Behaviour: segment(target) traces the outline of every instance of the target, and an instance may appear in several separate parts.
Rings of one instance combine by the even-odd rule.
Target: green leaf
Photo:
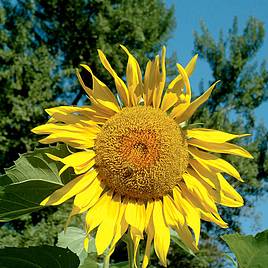
[[[238,268],[263,268],[267,267],[268,261],[268,230],[258,233],[255,237],[251,235],[243,236],[245,235],[236,234],[225,235],[221,237],[225,241],[236,256],[238,263]]]
[[[57,145],[59,146],[36,149],[32,152],[30,152],[23,154],[15,161],[13,166],[9,168],[5,169],[7,176],[11,179],[12,183],[16,183],[24,181],[33,180],[38,180],[52,182],[57,183],[62,185],[62,179],[67,180],[71,178],[67,175],[70,173],[65,172],[65,177],[60,177],[58,173],[59,170],[62,166],[62,164],[47,157],[46,153],[54,154],[60,157],[67,156],[69,154],[67,149],[65,145]]]
[[[15,161],[15,165],[7,169],[6,170],[6,174],[0,176],[0,222],[9,221],[19,217],[22,215],[35,211],[41,208],[39,205],[42,200],[72,178],[70,172],[66,172],[61,178],[58,173],[63,164],[52,160],[47,157],[46,153],[54,154],[58,156],[63,157],[69,154],[66,146],[62,145],[57,145],[59,146],[40,149],[36,149],[32,152],[20,155],[19,159]]]
[[[68,248],[73,252],[77,254],[80,260],[80,263],[83,264],[88,254],[89,253],[96,252],[95,243],[93,237],[89,243],[89,245],[88,252],[85,251],[84,246],[84,240],[86,236],[86,235],[85,231],[79,228],[75,227],[69,227],[64,231],[60,233],[59,232],[57,246],[65,248]]]
[[[53,192],[61,186],[61,184],[50,183],[46,181],[36,180],[27,181],[20,183],[12,184],[8,185],[0,190],[0,222],[6,222],[14,219],[20,217],[20,216],[40,209],[43,207],[39,205],[42,200],[51,193]]]
[[[172,228],[170,231],[170,236],[171,240],[186,252],[191,255],[195,256],[195,255],[192,250],[185,245],[180,238],[177,233],[178,232],[175,232]]]
[[[81,268],[98,268],[100,267],[97,262],[97,254],[95,253],[90,253],[84,261],[85,262],[78,267]]]
[[[79,258],[74,253],[67,249],[49,246],[39,246],[41,247],[17,248],[8,248],[0,249],[0,259],[1,267],[12,268],[18,268],[16,267],[25,268],[37,268],[35,267],[44,268],[77,268],[79,265]]]
[[[4,186],[12,183],[13,182],[12,179],[5,174],[4,175],[0,175],[0,189],[4,187]]]

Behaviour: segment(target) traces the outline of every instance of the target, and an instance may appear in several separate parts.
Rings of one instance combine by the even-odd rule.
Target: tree
[[[124,76],[127,57],[124,52],[120,49],[119,44],[125,45],[131,50],[135,51],[140,63],[144,66],[149,57],[153,56],[157,52],[170,36],[170,33],[174,25],[173,8],[167,9],[162,1],[156,0],[129,1],[123,0],[89,0],[73,1],[69,0],[65,1],[61,0],[37,0],[37,10],[35,14],[40,20],[39,24],[42,31],[46,33],[46,44],[54,55],[61,55],[62,59],[62,68],[68,75],[70,84],[68,89],[76,94],[71,104],[77,104],[84,93],[80,86],[78,85],[74,70],[82,63],[87,63],[103,82],[112,85],[113,81],[108,73],[104,71],[103,67],[98,58],[97,49],[102,49],[109,59],[112,66],[114,66],[119,76]],[[84,81],[90,85],[91,81],[86,72],[81,70]]]
[[[1,117],[0,126],[0,139],[1,143],[0,148],[1,153],[0,158],[0,169],[3,170],[3,167],[8,167],[17,158],[19,153],[25,152],[37,144],[30,131],[36,124],[45,121],[44,109],[56,105],[56,97],[62,92],[58,86],[58,76],[55,69],[55,61],[49,53],[47,47],[42,44],[36,44],[35,39],[31,34],[35,23],[31,20],[31,16],[26,9],[16,9],[16,15],[13,13],[14,7],[7,3],[0,4],[0,21],[1,25],[0,44],[0,99],[1,103],[0,112]]]

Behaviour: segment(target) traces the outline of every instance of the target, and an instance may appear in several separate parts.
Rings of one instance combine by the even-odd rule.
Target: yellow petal
[[[45,109],[46,112],[51,116],[52,116],[56,113],[64,114],[66,115],[76,113],[80,113],[86,116],[86,115],[90,115],[95,113],[95,111],[90,108],[86,106],[82,107],[72,106],[57,106],[59,107],[54,107]],[[84,112],[87,111],[87,112],[85,115]]]
[[[179,74],[175,79],[171,81],[171,82],[168,86],[168,88],[163,98],[161,109],[164,111],[166,111],[176,104],[179,100],[179,97],[183,95],[182,90],[184,86],[185,83],[183,79],[181,74]],[[195,55],[189,62],[184,70],[186,73],[189,78],[193,73],[198,55]],[[177,114],[179,110],[183,111],[189,106],[187,105],[183,106],[185,107],[178,107],[175,111],[174,109],[173,113],[175,116]],[[190,100],[189,96],[188,98],[187,96],[188,101]],[[181,114],[180,112],[178,115]]]
[[[241,147],[237,145],[225,142],[226,143],[215,143],[207,142],[195,139],[191,139],[187,141],[188,144],[202,149],[205,150],[218,153],[224,153],[236,155],[248,158],[253,158],[253,156],[247,151]]]
[[[183,178],[187,187],[187,189],[194,197],[201,206],[207,211],[213,212],[217,212],[217,210],[216,206],[214,202],[210,196],[205,186],[196,178],[200,177],[195,175],[198,175],[194,173],[189,171],[189,173],[185,173],[183,176]]]
[[[113,76],[115,82],[116,88],[125,106],[129,106],[129,93],[127,88],[125,84],[121,78],[119,78],[119,77],[109,63],[106,57],[102,51],[98,49],[98,53],[101,61],[106,70]]]
[[[172,89],[173,91],[174,89],[178,90],[182,89],[184,85],[184,80],[183,82],[182,76],[180,73],[176,78],[172,80],[168,86],[168,91]],[[195,68],[196,63],[198,56],[199,55],[195,55],[189,62],[186,67],[185,70],[187,74],[187,75],[189,78],[192,74]]]
[[[219,182],[221,191],[220,192],[220,196],[217,191],[211,194],[214,197],[215,201],[222,205],[230,207],[240,207],[244,205],[244,203],[243,199],[239,193],[232,187],[220,173],[217,174],[217,175]]]
[[[80,149],[85,149],[92,148],[95,144],[96,135],[94,134],[88,135],[88,137],[87,137],[84,135],[77,135],[77,137],[75,138],[73,133],[67,132],[58,132],[60,133],[51,134],[47,137],[38,141],[41,143],[46,144],[48,144],[60,142],[66,143],[72,147]]]
[[[55,123],[57,124],[52,123],[48,123],[36,127],[33,129],[32,130],[33,133],[38,134],[49,134],[57,132],[61,132],[66,133],[64,132],[69,132],[73,134],[85,134],[87,133],[92,134],[96,134],[100,132],[102,130],[97,126],[86,127],[80,124],[63,124]]]
[[[145,252],[142,265],[142,268],[146,268],[148,266],[150,258],[151,252],[151,246],[154,235],[154,231],[153,233],[151,230],[153,227],[153,223],[151,224],[150,225],[148,229],[147,235],[147,239],[146,243]]]
[[[99,225],[100,225],[106,216],[108,208],[112,198],[113,193],[110,189],[110,191],[105,192],[94,206],[89,210],[88,211],[86,215],[86,225],[87,233],[89,233]]]
[[[132,226],[130,228],[130,232],[134,247],[134,267],[137,268],[138,268],[137,263],[137,252],[140,241],[142,237],[139,230],[136,228]]]
[[[162,55],[161,66],[162,71],[161,75],[160,72],[158,64],[157,63],[155,72],[156,71],[154,75],[154,78],[157,84],[155,84],[156,86],[154,87],[153,96],[153,107],[155,108],[159,108],[161,102],[163,91],[165,84],[166,74],[165,61],[166,53],[166,49],[167,48],[163,47],[162,51]]]
[[[167,195],[163,197],[163,209],[166,223],[171,227],[176,230],[183,242],[190,248],[194,251],[196,250],[196,246],[194,245],[194,241],[192,237],[192,235],[190,231],[186,225],[184,216],[182,214],[178,209],[175,204],[172,198],[168,195]]]
[[[155,82],[152,75],[152,70],[154,67],[152,61],[148,61],[148,62],[146,66],[144,77],[144,95],[143,93],[144,102],[145,106],[150,106],[152,102],[153,92],[154,86],[155,88]]]
[[[177,67],[182,77],[182,80],[186,88],[186,98],[187,102],[190,102],[191,98],[191,89],[189,80],[186,70],[179,64],[177,64]]]
[[[81,76],[78,70],[76,68],[76,74],[81,85],[89,97],[91,102],[91,108],[98,114],[100,114],[108,118],[110,118],[113,114],[114,116],[115,111],[109,107],[104,106],[104,105],[97,101],[95,97],[93,95],[93,90],[86,86],[83,81]],[[87,65],[87,69],[88,67],[91,72],[91,70]],[[84,66],[86,66],[85,64]]]
[[[47,144],[57,142],[64,142],[72,146],[72,147],[84,149],[94,146],[94,140],[97,136],[97,134],[102,130],[97,126],[86,127],[80,124],[72,124],[68,125],[48,123],[37,127],[31,130],[37,134],[51,134],[45,138],[40,140],[41,143]]]
[[[54,113],[52,118],[49,119],[49,122],[61,122],[69,124],[79,123],[83,123],[83,119],[85,122],[86,120],[89,121],[87,117],[82,115],[67,114],[67,115],[60,113]],[[91,120],[90,119],[91,124],[95,124],[97,123]]]
[[[214,155],[201,151],[196,148],[192,147],[189,147],[188,149],[191,155],[201,164],[206,166],[213,171],[217,173],[219,173],[223,172],[228,174],[232,176],[241,181],[243,181],[240,176],[239,172],[230,164],[226,161]]]
[[[200,182],[204,181],[203,185],[204,185],[215,202],[220,204],[223,205],[231,207],[239,207],[243,205],[243,199],[240,195],[225,179],[220,173],[214,173],[205,168],[201,165],[195,160],[191,159],[193,160],[190,160],[190,164],[198,175],[200,179]],[[188,168],[188,173],[190,169]]]
[[[171,117],[174,118],[178,118],[182,115],[183,115],[186,110],[187,110],[190,104],[189,102],[184,102],[180,103],[172,109],[171,113],[170,114]]]
[[[114,111],[115,112],[120,112],[120,109],[117,102],[115,97],[108,87],[95,76],[89,66],[82,64],[80,65],[84,68],[91,74],[93,82],[93,89],[92,94],[93,96],[97,101],[99,103],[105,107]]]
[[[109,245],[111,242],[114,236],[115,232],[115,228],[120,208],[120,204],[121,200],[120,195],[116,194],[112,199],[108,205],[108,208],[105,216],[104,219],[98,228],[96,235],[96,247],[98,255],[101,255]]]
[[[228,224],[225,222],[223,220],[218,213],[214,213],[214,214],[209,212],[203,211],[201,209],[201,217],[203,220],[212,222],[218,225],[222,228],[228,228]]]
[[[145,218],[145,229],[147,229],[149,225],[150,221],[152,217],[154,202],[153,200],[148,200],[147,203],[145,214],[146,215]]]
[[[81,192],[75,196],[72,210],[69,215],[65,226],[65,230],[67,228],[71,220],[74,215],[80,214],[86,211],[96,204],[99,199],[99,198],[104,190],[105,186],[97,177],[88,187]]]
[[[179,99],[176,92],[168,91],[164,94],[163,99],[161,106],[161,110],[165,112],[168,110],[177,103]]]
[[[216,130],[203,128],[195,128],[187,130],[187,136],[190,138],[194,138],[202,141],[214,143],[224,143],[235,138],[250,136],[250,134],[232,134]]]
[[[143,202],[133,201],[134,200],[129,200],[126,207],[125,216],[126,222],[130,225],[134,227],[138,230],[139,230],[141,237],[145,227],[145,206]]]
[[[87,122],[87,124],[95,125],[102,122],[103,120],[106,121],[110,116],[106,117],[102,112],[101,116],[91,105],[90,107],[86,106],[79,107],[71,106],[58,106],[60,107],[55,107],[47,109],[46,108],[46,112],[52,117],[48,120],[52,122],[57,121],[67,123],[69,124],[78,123],[82,121]]]
[[[217,173],[210,170],[207,166],[200,164],[197,160],[193,159],[189,159],[189,163],[195,171],[207,184],[215,189],[218,189],[219,191],[220,187],[219,182],[217,177]]]
[[[200,106],[210,97],[212,91],[216,85],[219,81],[217,81],[204,93],[190,104],[180,116],[176,117],[176,122],[179,123],[180,123],[189,119],[199,107]]]
[[[120,206],[120,210],[118,216],[115,232],[115,233],[114,237],[110,246],[109,253],[110,256],[114,251],[116,244],[123,235],[127,230],[128,228],[128,224],[125,219],[124,215],[126,207],[126,203],[122,202],[124,203],[121,202]]]
[[[202,181],[202,180],[192,169],[192,173],[188,168],[188,170],[195,181],[196,184],[195,187],[199,187],[204,192],[206,192],[206,196],[203,199],[201,195],[198,195],[198,191],[194,192],[184,185],[181,186],[183,193],[191,202],[195,207],[199,209],[201,214],[201,218],[207,221],[210,221],[215,223],[223,228],[227,228],[228,227],[227,223],[223,221],[219,214],[215,204],[215,201],[211,195],[212,191],[214,194],[215,192],[212,188]]]
[[[149,262],[151,253],[151,244],[154,237],[154,228],[153,215],[154,201],[150,200],[148,202],[147,200],[146,215],[146,227],[147,239],[146,243],[145,252],[142,265],[142,268],[146,268]]]
[[[89,235],[87,235],[84,240],[84,249],[87,253],[88,251],[90,238]]]
[[[83,212],[88,210],[89,209],[94,205],[95,205],[99,198],[101,194],[104,190],[105,186],[104,184],[100,179],[96,178],[89,186],[75,196],[74,201],[74,208],[75,214],[79,213],[83,213]]]
[[[173,194],[176,206],[182,211],[186,218],[187,225],[191,227],[193,231],[195,236],[196,246],[197,247],[199,241],[200,235],[200,230],[201,226],[200,221],[200,211],[195,208],[187,199],[182,196],[181,192],[178,187],[174,187],[173,192]]]
[[[198,54],[194,55],[196,56],[192,56],[194,57],[190,60],[185,69],[188,76],[189,77],[191,76],[195,68],[197,59],[198,59]]]
[[[169,195],[165,195],[164,197],[163,195],[163,208],[166,224],[173,228],[179,227],[177,226],[181,225],[180,226],[184,225],[185,221],[183,216],[176,207],[173,200],[172,199]]]
[[[143,92],[143,88],[141,71],[139,65],[137,61],[134,57],[128,50],[125,46],[121,45],[120,45],[123,50],[125,51],[128,56],[128,61],[126,74],[126,78],[129,92],[130,100],[133,106],[138,105],[138,104]]]
[[[97,171],[94,169],[72,180],[64,186],[61,188],[57,190],[44,200],[41,203],[41,205],[59,205],[80,192],[88,186],[95,179],[97,175]]]
[[[47,153],[46,155],[53,160],[62,162],[66,167],[64,168],[73,167],[76,174],[81,174],[85,172],[90,168],[93,166],[89,164],[95,156],[95,152],[91,150],[90,151],[86,151],[74,153],[64,158],[60,158],[51,154]]]
[[[154,202],[153,215],[153,220],[155,233],[154,236],[154,246],[156,254],[160,260],[162,264],[166,267],[167,265],[167,255],[170,243],[170,232],[168,227],[165,221],[164,216],[162,211],[163,209],[161,200],[157,200]]]

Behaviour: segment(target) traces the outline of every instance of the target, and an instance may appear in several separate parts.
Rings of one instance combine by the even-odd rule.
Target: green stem
[[[108,254],[104,257],[104,261],[103,268],[109,268],[110,259],[110,255]]]
[[[123,241],[127,244],[128,260],[129,264],[129,268],[133,268],[135,267],[134,264],[134,245],[130,235],[130,232],[127,233],[129,234],[125,234],[123,238]]]
[[[140,268],[141,259],[140,258],[140,249],[138,246],[137,252],[136,261],[138,268]]]

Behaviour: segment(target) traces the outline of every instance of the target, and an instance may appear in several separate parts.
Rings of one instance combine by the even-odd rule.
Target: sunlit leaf
[[[61,164],[50,159],[46,155],[46,153],[54,154],[63,157],[69,154],[66,146],[60,145],[59,146],[40,149],[36,149],[35,151],[20,155],[19,159],[15,161],[14,165],[6,170],[6,174],[0,176],[0,222],[9,221],[19,217],[22,215],[35,211],[41,208],[40,203],[43,199],[71,179],[71,173],[66,171],[62,178],[59,176],[58,171],[62,166]]]
[[[88,253],[96,252],[95,243],[93,238],[90,239],[93,240],[89,242],[89,245],[88,252],[85,251],[84,246],[84,240],[86,236],[86,235],[85,231],[79,228],[75,227],[68,227],[65,231],[61,232],[58,236],[58,241],[57,246],[65,248],[68,248],[73,252],[77,254],[80,260],[80,263],[83,264],[85,259],[87,258]]]
[[[267,267],[268,261],[268,230],[258,233],[255,237],[251,235],[246,235],[248,236],[238,234],[234,234],[226,235],[222,236],[222,238],[228,245],[235,255],[237,259],[239,268],[263,268]]]
[[[98,268],[103,266],[99,266],[97,262],[97,254],[95,253],[90,253],[84,261],[85,262],[78,267],[81,268]]]

